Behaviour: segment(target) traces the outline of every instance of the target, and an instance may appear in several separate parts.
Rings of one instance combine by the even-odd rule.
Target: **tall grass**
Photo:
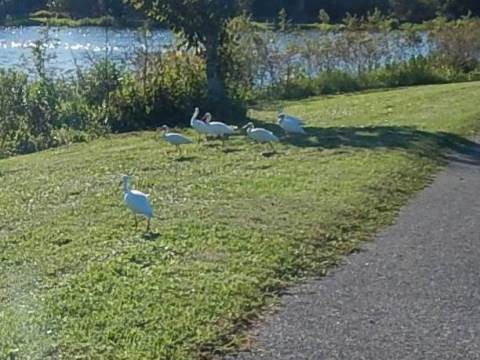
[[[232,77],[233,81],[251,100],[275,98],[288,99],[316,95],[355,91],[367,89],[452,82],[478,79],[479,57],[479,49],[477,32],[480,31],[480,20],[468,18],[454,22],[439,23],[430,29],[429,33],[421,32],[411,29],[407,31],[391,30],[385,23],[388,19],[379,18],[375,13],[369,15],[367,19],[354,17],[346,19],[346,29],[340,33],[315,33],[316,36],[292,32],[288,43],[280,41],[278,33],[264,29],[260,30],[246,18],[236,20],[232,25],[232,32],[241,34],[234,44],[232,54],[244,54],[232,61],[235,65]],[[425,46],[432,50],[425,56]]]

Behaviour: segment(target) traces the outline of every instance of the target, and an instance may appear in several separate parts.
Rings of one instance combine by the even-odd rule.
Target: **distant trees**
[[[442,0],[443,5],[442,6],[444,13],[453,17],[457,17],[461,15],[465,15],[469,10],[475,15],[480,15],[480,0]]]
[[[131,12],[131,7],[122,0],[34,0],[0,0],[0,19],[8,15],[13,17],[20,16],[25,16],[32,12],[42,9],[49,9],[54,11],[67,13],[76,18],[85,17],[94,17],[103,16],[109,14],[116,17],[121,17]]]
[[[391,9],[392,14],[399,19],[403,21],[420,21],[433,18],[437,13],[441,13],[443,9],[442,2],[439,0],[390,0],[389,4]]]
[[[330,17],[332,22],[339,22],[345,17],[347,12],[351,14],[365,15],[369,12],[373,12],[376,7],[385,14],[390,14],[404,21],[421,21],[430,19],[436,16],[438,12],[452,17],[456,17],[467,14],[469,9],[474,15],[480,15],[480,0],[271,0],[267,1],[261,0],[254,0],[252,7],[253,16],[262,19],[274,20],[281,9],[284,8],[289,15],[291,21],[312,22],[318,21],[319,10],[323,9]]]
[[[384,14],[390,14],[404,21],[421,21],[431,19],[438,13],[444,14],[452,18],[464,15],[471,11],[473,15],[480,15],[480,0],[474,0],[267,0],[252,0],[252,13],[254,18],[274,21],[283,8],[289,16],[289,20],[297,22],[317,22],[320,9],[324,10],[329,15],[332,22],[340,22],[345,16],[347,12],[351,14],[365,15],[377,8]],[[32,11],[49,8],[68,13],[73,17],[93,17],[105,15],[106,11],[114,17],[121,17],[131,13],[131,8],[127,0],[0,0],[0,19],[7,15],[14,16],[23,16]],[[156,2],[161,4],[164,0]]]
[[[109,15],[117,17],[122,17],[130,12],[131,12],[131,7],[122,0],[83,0],[79,1],[65,0],[47,0],[46,5],[49,9],[60,12],[68,13],[73,17],[79,18],[84,17],[95,17]]]
[[[34,11],[39,9],[45,6],[45,1],[35,0],[21,0],[23,1],[15,0],[0,0],[0,19],[5,17],[5,16],[9,15],[13,16],[18,14],[21,15],[29,13],[30,11]]]

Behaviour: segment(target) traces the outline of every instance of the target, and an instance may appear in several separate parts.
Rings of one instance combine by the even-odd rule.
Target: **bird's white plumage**
[[[303,127],[304,125],[305,127],[305,122],[302,120],[296,117],[291,116],[282,112],[280,113],[279,114],[278,119],[280,120],[281,118],[284,119],[293,124],[296,124]]]
[[[170,143],[174,145],[184,145],[193,143],[193,141],[187,137],[181,134],[175,133],[169,133],[165,135],[166,140]]]
[[[253,140],[258,142],[267,143],[278,142],[279,138],[272,133],[271,131],[261,128],[255,128],[252,122],[243,127],[247,130],[247,135]]]
[[[299,121],[295,120],[295,118],[280,116],[278,120],[278,125],[288,134],[299,134],[303,135],[306,134],[305,129],[304,131],[303,126]]]
[[[129,189],[129,179],[128,175],[123,177],[124,191],[124,200],[125,204],[135,215],[139,215],[143,216],[148,219],[151,219],[153,216],[153,209],[150,203],[149,195],[139,191]]]
[[[199,108],[196,108],[190,123],[192,128],[196,130],[198,133],[203,134],[209,134],[209,132],[207,124],[203,121],[198,119],[198,116],[200,112]]]
[[[211,121],[212,117],[210,113],[206,113],[204,119],[205,117],[205,123],[207,127],[207,130],[210,135],[217,136],[222,136],[231,135],[235,133],[236,127],[225,124],[226,123],[216,121],[214,122]]]
[[[177,145],[177,146],[181,145],[192,144],[193,142],[191,139],[183,135],[178,133],[174,133],[169,131],[168,127],[164,126],[162,129],[163,133],[162,132],[162,137],[168,142],[173,145]]]

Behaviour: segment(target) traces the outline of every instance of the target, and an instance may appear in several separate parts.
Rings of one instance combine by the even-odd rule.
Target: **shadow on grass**
[[[265,151],[261,153],[262,156],[266,158],[270,158],[280,154],[280,153],[275,150],[271,150],[273,151]]]
[[[344,147],[370,149],[403,149],[421,156],[432,158],[442,157],[447,160],[464,163],[480,165],[480,144],[458,135],[444,132],[431,132],[420,130],[416,127],[388,126],[366,126],[364,127],[306,127],[307,135],[282,137],[282,143],[286,143],[297,147],[306,148],[335,149]],[[280,127],[274,124],[263,123],[256,121],[259,126],[269,129],[278,135],[284,133]]]
[[[202,145],[208,148],[218,148],[222,146],[223,145],[219,142],[213,142],[213,140],[203,141]]]
[[[222,153],[228,154],[241,152],[243,150],[241,150],[237,148],[225,148],[221,150],[224,152]]]
[[[142,235],[142,238],[147,241],[153,241],[157,239],[161,236],[161,234],[156,232],[147,232]]]
[[[197,159],[195,156],[181,156],[177,158],[176,157],[175,161],[180,162],[191,162]]]

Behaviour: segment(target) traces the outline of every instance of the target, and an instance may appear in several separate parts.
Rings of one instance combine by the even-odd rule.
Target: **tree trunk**
[[[227,98],[224,79],[221,67],[220,54],[219,56],[220,42],[217,38],[206,42],[205,46],[206,48],[206,70],[208,90],[208,96],[210,104],[216,107],[226,103]]]

